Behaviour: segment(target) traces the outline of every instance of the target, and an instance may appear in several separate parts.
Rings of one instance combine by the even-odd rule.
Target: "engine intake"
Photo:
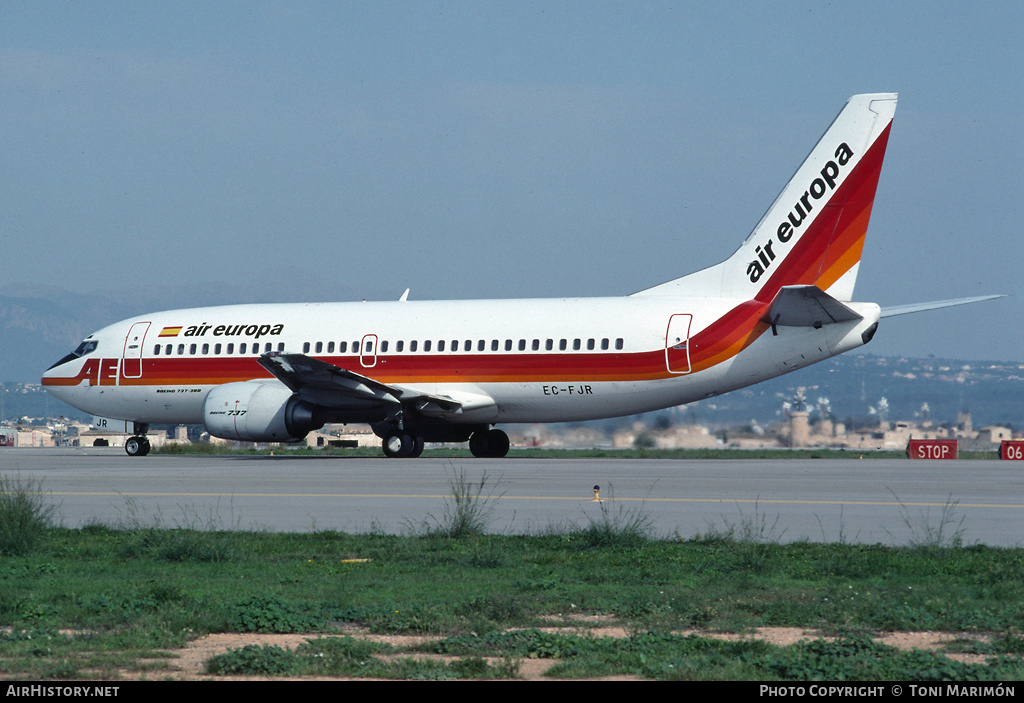
[[[303,438],[309,432],[323,426],[324,421],[319,418],[317,407],[302,400],[288,388],[274,381],[249,381],[224,384],[213,389],[207,395],[203,405],[203,420],[206,430],[213,436],[225,439],[258,442],[274,442],[295,441]]]

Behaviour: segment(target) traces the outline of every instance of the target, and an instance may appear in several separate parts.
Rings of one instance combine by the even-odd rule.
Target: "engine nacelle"
[[[321,428],[325,422],[318,419],[317,408],[301,399],[288,388],[274,381],[248,381],[224,384],[213,389],[207,394],[203,404],[203,421],[206,429],[211,435],[225,439],[258,442],[283,442],[301,440],[309,431]]]

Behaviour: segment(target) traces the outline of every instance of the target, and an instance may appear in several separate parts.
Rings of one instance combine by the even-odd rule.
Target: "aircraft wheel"
[[[415,442],[411,436],[403,432],[392,432],[385,437],[382,443],[383,450],[385,455],[390,458],[401,458],[411,456],[415,446]]]
[[[413,439],[413,447],[411,452],[409,455],[410,458],[415,458],[421,456],[424,449],[424,440],[422,436],[414,436]]]
[[[501,430],[493,429],[488,431],[477,431],[471,437],[469,443],[470,450],[474,457],[483,458],[501,458],[506,456],[509,450],[510,444],[507,434]]]
[[[489,440],[489,432],[485,431],[477,431],[472,434],[469,441],[469,448],[474,457],[481,458],[488,456]]]
[[[125,447],[126,453],[130,456],[144,456],[149,453],[151,446],[149,440],[143,436],[132,436],[126,442]]]
[[[495,458],[502,458],[507,455],[510,447],[510,441],[507,435],[504,431],[497,429],[492,429],[487,433],[488,445],[488,449],[487,456]]]

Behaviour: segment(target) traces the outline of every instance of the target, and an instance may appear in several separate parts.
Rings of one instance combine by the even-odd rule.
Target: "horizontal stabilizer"
[[[920,312],[930,310],[967,304],[1001,298],[1006,295],[988,295],[964,298],[896,306],[882,308],[881,315],[882,318]]]
[[[823,325],[862,319],[861,315],[815,286],[807,285],[804,286],[783,286],[774,299],[767,314],[766,321],[775,326],[808,326],[819,328]]]

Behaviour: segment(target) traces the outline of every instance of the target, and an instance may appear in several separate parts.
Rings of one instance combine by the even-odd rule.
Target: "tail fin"
[[[771,301],[783,286],[814,285],[838,300],[849,301],[852,295],[897,98],[896,94],[869,94],[853,96],[739,249],[728,260],[716,266],[640,292],[635,295],[675,295],[720,296]]]

